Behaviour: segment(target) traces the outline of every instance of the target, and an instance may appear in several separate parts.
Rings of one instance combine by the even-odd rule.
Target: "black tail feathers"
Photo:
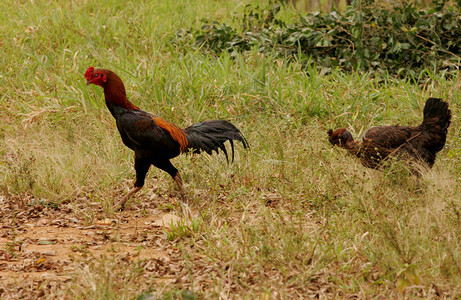
[[[193,124],[185,129],[189,143],[188,149],[192,149],[194,152],[199,153],[203,151],[211,155],[213,151],[219,152],[219,148],[224,152],[227,161],[229,161],[227,151],[224,143],[229,140],[232,151],[232,162],[234,159],[234,140],[242,142],[244,148],[248,148],[250,146],[239,129],[229,122],[222,120],[210,120]]]
[[[429,98],[426,102],[423,113],[424,115],[423,122],[422,124],[424,129],[428,129],[432,130],[435,129],[439,130],[446,131],[450,124],[451,120],[451,112],[448,103],[438,98]]]
[[[425,147],[435,152],[440,151],[445,145],[448,128],[451,122],[451,117],[452,115],[448,103],[441,100],[437,98],[429,98],[426,103],[424,109],[424,114],[423,121],[421,126],[423,131],[429,134],[430,138],[426,140]]]

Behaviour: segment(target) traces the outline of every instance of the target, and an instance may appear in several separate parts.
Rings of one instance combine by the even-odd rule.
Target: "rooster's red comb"
[[[88,80],[92,79],[91,78],[92,73],[93,75],[94,67],[89,67],[86,72],[85,74],[85,78]]]

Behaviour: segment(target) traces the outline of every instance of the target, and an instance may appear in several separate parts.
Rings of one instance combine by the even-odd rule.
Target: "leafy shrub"
[[[431,9],[419,10],[413,4],[403,4],[390,8],[373,5],[350,7],[342,14],[336,11],[324,14],[318,13],[311,13],[292,24],[286,24],[276,16],[282,7],[275,5],[261,9],[247,6],[243,15],[240,19],[241,28],[234,28],[225,24],[203,20],[203,25],[200,29],[180,30],[174,39],[175,43],[183,45],[192,42],[193,46],[217,54],[224,51],[234,54],[244,52],[254,48],[263,53],[269,53],[288,58],[296,57],[300,58],[307,57],[323,68],[339,68],[349,71],[370,71],[379,74],[388,73],[393,76],[423,79],[431,73],[442,71],[452,75],[456,73],[461,63],[461,13],[454,8],[446,9],[441,5]]]

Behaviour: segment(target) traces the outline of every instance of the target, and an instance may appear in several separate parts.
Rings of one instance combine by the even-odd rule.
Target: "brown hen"
[[[417,126],[379,126],[368,129],[363,136],[362,140],[355,141],[351,133],[344,128],[338,129],[334,131],[331,128],[328,132],[330,143],[346,149],[352,154],[360,158],[363,165],[369,168],[379,168],[385,160],[391,157],[396,157],[407,160],[414,161],[431,168],[435,162],[436,154],[445,146],[447,131],[451,121],[451,113],[448,103],[436,98],[429,98],[426,102],[423,114],[423,121],[421,125]]]

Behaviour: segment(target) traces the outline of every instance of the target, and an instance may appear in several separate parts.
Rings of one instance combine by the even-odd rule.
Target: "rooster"
[[[346,149],[352,154],[360,158],[362,164],[366,167],[375,169],[382,166],[382,162],[391,157],[396,157],[418,162],[422,165],[431,168],[435,162],[436,154],[445,146],[447,131],[451,121],[451,113],[448,103],[436,98],[429,98],[424,107],[422,124],[414,127],[410,126],[384,126],[372,127],[366,131],[361,141],[354,141],[351,133],[344,128],[338,129],[334,131],[331,128],[328,132],[330,143]]]
[[[212,120],[200,122],[183,129],[170,122],[142,110],[127,100],[124,84],[118,75],[108,69],[96,69],[89,67],[85,74],[87,85],[92,84],[100,86],[104,89],[105,100],[107,107],[115,119],[117,128],[124,144],[135,152],[135,165],[136,177],[133,188],[123,197],[116,207],[122,211],[128,199],[143,187],[146,175],[151,165],[167,172],[174,180],[181,191],[183,183],[179,172],[169,160],[183,153],[188,152],[199,153],[203,151],[211,155],[213,151],[219,152],[220,148],[228,160],[228,156],[224,143],[229,140],[232,151],[232,161],[234,157],[234,140],[242,142],[244,148],[248,148],[248,143],[240,131],[232,124],[223,120]]]

